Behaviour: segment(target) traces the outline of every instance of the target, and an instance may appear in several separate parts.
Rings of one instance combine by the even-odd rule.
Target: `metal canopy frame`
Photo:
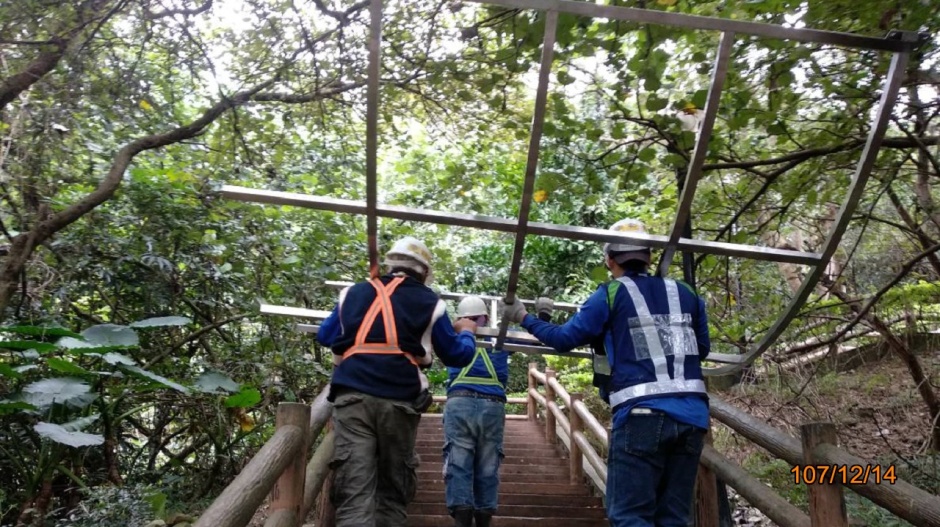
[[[468,0],[472,2],[515,9],[542,10],[546,18],[536,96],[519,214],[516,219],[418,209],[377,203],[378,112],[381,62],[382,0],[371,0],[367,91],[366,202],[260,190],[227,185],[222,188],[223,197],[242,201],[297,206],[320,210],[366,215],[370,275],[378,274],[377,217],[382,217],[516,233],[505,300],[512,302],[515,298],[525,240],[529,234],[598,242],[617,242],[664,249],[657,270],[662,277],[667,274],[676,250],[811,266],[813,270],[804,279],[799,290],[773,326],[750,351],[740,355],[711,354],[709,360],[727,365],[706,370],[707,374],[728,374],[749,364],[767,350],[794,319],[823,274],[842,237],[864,189],[884,136],[911,51],[919,46],[925,35],[909,32],[891,32],[884,39],[843,33],[606,5],[570,0]],[[716,53],[701,127],[698,133],[672,228],[668,236],[619,233],[600,229],[528,221],[537,170],[558,18],[561,13],[582,16],[722,32]],[[699,183],[728,69],[732,46],[737,34],[891,52],[893,56],[873,123],[846,197],[820,253],[787,250],[758,246],[699,240],[681,237]],[[551,353],[530,336],[508,333],[507,321],[501,321],[498,330],[480,328],[497,339],[495,345],[531,353]],[[262,305],[262,313],[322,319],[326,312],[276,306]],[[505,343],[508,334],[512,340],[535,341],[527,344]],[[302,331],[316,331],[317,326],[301,325]]]

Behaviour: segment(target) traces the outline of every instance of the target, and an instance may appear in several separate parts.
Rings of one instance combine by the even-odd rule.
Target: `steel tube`
[[[800,28],[790,28],[771,24],[683,14],[655,10],[603,5],[581,1],[563,0],[469,0],[470,2],[501,6],[512,9],[552,10],[576,15],[634,22],[660,24],[693,29],[723,31],[779,39],[831,44],[840,46],[898,52],[912,49],[914,45],[909,42],[884,38],[868,37],[847,33]]]
[[[691,208],[698,182],[700,178],[719,105],[721,93],[727,76],[729,59],[734,39],[734,33],[722,33],[712,72],[710,86],[706,101],[704,115],[688,169],[681,195],[677,211],[667,244],[660,259],[659,276],[667,276],[679,239],[690,217]]]
[[[377,201],[377,145],[381,52],[382,10],[382,0],[370,0],[370,36],[368,44],[369,57],[367,87],[366,152],[366,205],[368,252],[370,275],[374,277],[378,276],[377,221],[376,207]]]
[[[516,290],[526,236],[533,191],[539,156],[549,81],[549,76],[554,54],[554,47],[558,16],[557,11],[546,12],[546,17],[537,89],[524,180],[522,198],[515,232],[516,234],[514,245],[506,296],[506,303],[512,303],[515,299]],[[499,330],[496,345],[501,348],[504,343],[509,321],[505,319],[500,321]]]
[[[908,53],[898,53],[893,56],[877,112],[845,200],[829,233],[820,259],[810,274],[805,277],[798,291],[785,310],[752,351],[748,353],[748,363],[752,362],[772,345],[797,315],[816,286],[838,246],[859,201],[875,161],[896,101],[906,69],[909,57]]]
[[[358,214],[365,214],[365,202],[334,198],[312,196],[295,193],[272,191],[226,185],[221,188],[221,194],[224,198],[247,202],[294,206],[327,211]],[[816,253],[704,240],[681,238],[677,245],[678,249],[701,253],[793,264],[814,265],[819,261],[821,255]],[[395,219],[474,228],[502,232],[515,232],[516,224],[513,220],[490,216],[438,211],[382,204],[377,206],[377,216]],[[610,231],[606,229],[534,222],[529,222],[527,234],[586,241],[634,244],[654,248],[663,248],[669,239],[664,236]]]

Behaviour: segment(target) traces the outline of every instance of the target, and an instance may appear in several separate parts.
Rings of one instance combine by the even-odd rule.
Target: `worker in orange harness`
[[[331,500],[336,510],[336,526],[341,527],[406,527],[406,509],[416,492],[418,460],[414,449],[420,415],[431,403],[427,380],[421,369],[431,366],[433,350],[447,366],[462,367],[471,363],[475,353],[474,322],[465,319],[452,325],[446,313],[444,302],[427,285],[431,277],[431,254],[423,243],[410,236],[397,241],[386,255],[387,275],[353,285],[341,292],[338,304],[321,326],[317,336],[319,342],[332,348],[335,365],[328,399],[334,403],[333,415],[335,446],[331,467],[334,471]]]

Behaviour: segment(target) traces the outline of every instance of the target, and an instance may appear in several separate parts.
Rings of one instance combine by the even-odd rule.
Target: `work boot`
[[[473,527],[473,519],[474,513],[472,509],[466,508],[459,508],[454,510],[452,515],[455,521],[455,527]]]
[[[476,527],[490,527],[490,522],[492,517],[491,513],[479,511],[474,512],[475,523]]]

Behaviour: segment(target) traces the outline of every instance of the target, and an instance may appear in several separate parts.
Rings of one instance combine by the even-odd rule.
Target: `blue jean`
[[[607,497],[607,514],[611,527],[689,527],[694,487],[705,433],[703,429],[676,421],[664,413],[655,412],[650,414],[630,414],[624,425],[612,430],[608,460]]]
[[[498,504],[499,467],[503,454],[503,444],[505,413],[504,403],[468,397],[450,397],[445,405],[444,420],[445,439],[443,452],[444,458],[444,473],[446,505],[451,513],[458,508],[471,508],[477,511],[493,514]]]

